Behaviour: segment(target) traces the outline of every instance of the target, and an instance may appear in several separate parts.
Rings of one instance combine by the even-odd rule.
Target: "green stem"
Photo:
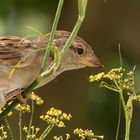
[[[7,117],[5,117],[5,121],[7,128],[8,128],[11,139],[12,140],[14,140],[15,139],[13,135],[12,129],[9,122]]]
[[[41,73],[46,70],[47,65],[48,63],[48,59],[51,48],[54,38],[56,30],[58,23],[61,13],[63,5],[64,0],[60,0],[58,6],[55,17],[51,32],[50,37],[48,43],[48,44],[45,55],[44,60],[42,64],[42,66]]]
[[[125,136],[125,140],[129,140],[130,130],[130,121],[128,120],[128,116],[126,119],[126,129]]]
[[[22,111],[20,109],[19,114],[19,140],[22,140]]]
[[[26,28],[31,30],[38,34],[39,35],[44,36],[44,34],[35,28],[34,28],[30,26],[25,26]]]
[[[118,88],[117,88],[114,86],[109,85],[107,82],[102,81],[100,85],[102,87],[104,87],[112,91],[119,92]]]
[[[61,56],[62,58],[67,51],[72,43],[78,32],[85,17],[86,7],[87,4],[87,0],[78,0],[78,4],[79,14],[77,21],[74,27],[72,32],[65,45],[61,52]]]
[[[116,133],[115,140],[118,140],[119,132],[121,119],[121,100],[119,96],[119,108],[118,113],[119,111],[118,118],[117,129]]]
[[[124,90],[120,89],[119,94],[120,94],[120,98],[122,103],[123,108],[125,117],[125,140],[129,140],[130,130],[130,125],[131,119],[129,119],[129,115],[127,111],[127,107],[125,103],[125,101],[123,95],[123,91]]]
[[[44,131],[41,135],[39,139],[43,140],[44,139],[45,139],[53,128],[54,126],[54,124],[50,124]]]
[[[120,97],[124,111],[125,111],[126,105],[125,106],[125,101],[123,95],[123,90],[121,88],[119,91]]]
[[[63,57],[65,53],[69,48],[70,46],[77,34],[83,21],[84,17],[81,17],[79,16],[75,26],[69,38],[68,39],[68,40],[65,45],[61,52],[61,56]]]
[[[30,136],[32,124],[33,122],[34,110],[34,101],[32,99],[31,105],[32,109],[31,107],[31,113],[30,117],[29,128],[28,126],[29,130],[28,128],[28,133]]]
[[[132,117],[133,111],[133,105],[132,104],[133,98],[130,94],[128,101],[127,102],[126,108],[127,118],[126,131],[125,140],[129,140],[130,133],[130,129]]]
[[[119,52],[120,64],[121,68],[123,65],[121,52],[121,47],[119,42],[118,47]]]

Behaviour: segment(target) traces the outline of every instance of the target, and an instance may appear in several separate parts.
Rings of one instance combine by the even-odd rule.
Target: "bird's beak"
[[[88,67],[101,67],[101,68],[105,66],[103,65],[102,65],[96,55],[93,54],[92,56],[86,56],[81,58],[80,61],[80,62]]]

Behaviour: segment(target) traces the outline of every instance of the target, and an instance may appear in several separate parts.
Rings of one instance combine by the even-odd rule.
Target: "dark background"
[[[54,135],[60,135],[64,133],[71,132],[74,128],[93,129],[95,134],[104,135],[106,140],[114,140],[117,125],[118,109],[118,95],[115,93],[111,93],[107,90],[98,88],[98,84],[92,84],[88,82],[88,76],[91,74],[95,74],[101,71],[101,69],[86,68],[86,69],[65,72],[59,76],[53,81],[36,91],[45,101],[45,104],[41,107],[36,107],[36,110],[34,124],[40,126],[41,128],[46,127],[44,123],[37,118],[51,107],[61,108],[64,112],[71,113],[73,117],[70,123],[68,123],[66,129],[55,129],[53,132]],[[104,71],[106,71],[112,68],[120,66],[118,52],[118,44],[120,42],[123,59],[123,64],[128,70],[133,68],[136,64],[136,83],[137,89],[139,89],[140,67],[139,61],[140,59],[140,0],[107,0],[106,4],[103,0],[89,0],[86,16],[85,20],[79,32],[79,36],[85,39],[93,48],[97,55],[105,66]],[[34,33],[28,30],[23,26],[29,25],[39,30],[44,33],[50,32],[53,21],[58,2],[58,0],[0,0],[0,35],[11,35],[24,36]],[[64,5],[58,27],[58,29],[71,31],[76,21],[78,15],[77,6],[77,1],[73,0],[65,0]],[[130,140],[140,140],[140,133],[140,107],[139,103],[134,103],[134,113],[132,121]],[[124,119],[122,116],[120,135],[119,140],[124,140]],[[15,131],[17,128],[17,118],[15,114],[12,119],[12,123]],[[28,124],[28,114],[25,117],[25,124]]]

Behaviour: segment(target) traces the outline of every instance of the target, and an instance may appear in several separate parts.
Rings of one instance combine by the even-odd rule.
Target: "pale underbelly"
[[[19,68],[15,70],[10,79],[9,78],[9,77],[11,70],[10,71],[7,67],[7,70],[5,70],[1,69],[1,65],[0,68],[0,93],[6,94],[16,89],[22,88],[26,88],[28,86],[35,80],[38,75],[39,74],[41,65],[39,65],[35,63],[33,65],[22,68]]]

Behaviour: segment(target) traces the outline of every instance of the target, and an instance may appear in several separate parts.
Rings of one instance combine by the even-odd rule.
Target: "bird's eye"
[[[83,48],[77,48],[77,52],[79,55],[83,54],[84,51]]]

